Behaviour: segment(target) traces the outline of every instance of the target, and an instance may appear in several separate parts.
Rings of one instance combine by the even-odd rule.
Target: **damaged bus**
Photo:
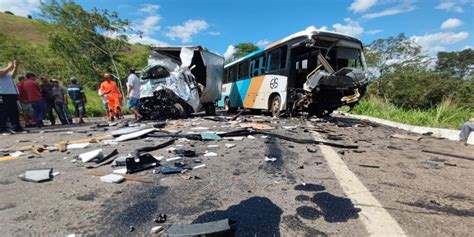
[[[153,47],[148,60],[148,64],[141,72],[141,86],[140,105],[139,112],[145,119],[160,120],[171,118],[186,118],[189,114],[201,111],[203,107],[208,115],[214,115],[216,110],[215,105],[221,96],[222,81],[224,58],[216,54],[212,53],[200,46],[192,46],[190,47]]]
[[[362,98],[366,91],[368,83],[365,60],[361,41],[350,36],[337,33],[307,29],[303,31],[293,34],[266,47],[228,64],[224,68],[224,79],[221,98],[217,104],[231,113],[239,108],[244,108],[270,111],[272,115],[278,117],[283,110],[291,113],[305,111],[310,115],[323,116],[330,114],[334,110],[346,104],[352,108]]]

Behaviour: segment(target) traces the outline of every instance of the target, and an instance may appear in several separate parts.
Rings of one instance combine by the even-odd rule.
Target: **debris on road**
[[[269,162],[274,162],[278,159],[274,157],[269,157],[265,156],[264,161]]]
[[[159,171],[160,171],[161,174],[173,174],[180,173],[185,169],[178,167],[161,167]]]
[[[214,152],[205,151],[205,154],[202,156],[207,157],[214,157],[218,156],[218,154]]]
[[[234,232],[236,228],[236,222],[229,219],[222,220],[211,222],[196,224],[191,224],[187,225],[181,224],[175,224],[170,227],[167,231],[169,237],[197,236],[234,236]]]
[[[229,149],[234,147],[237,145],[235,144],[226,143],[225,146],[225,147]]]
[[[120,183],[124,181],[125,179],[122,175],[114,174],[107,174],[109,175],[101,176],[100,179],[102,182],[113,183]]]
[[[204,141],[218,141],[222,139],[220,136],[213,132],[205,132],[201,133],[201,139]]]
[[[156,227],[152,227],[150,233],[151,234],[156,234],[164,230],[165,229],[161,226],[154,226]]]
[[[53,173],[53,169],[51,168],[46,169],[28,170],[23,174],[18,177],[25,181],[40,183],[41,182],[49,181],[54,177],[52,171]]]
[[[361,164],[359,164],[360,167],[373,168],[380,168],[380,166],[376,165]]]
[[[409,140],[418,141],[422,139],[422,137],[421,136],[417,136],[409,135],[399,134],[395,133],[390,136],[392,138],[396,138],[400,139]]]
[[[90,161],[94,159],[99,159],[103,158],[103,153],[102,149],[95,149],[97,150],[88,151],[90,152],[83,153],[79,155],[79,159],[81,159],[81,161],[85,163]]]
[[[423,149],[422,152],[434,154],[439,155],[448,156],[450,157],[474,161],[474,157],[467,156],[455,154],[443,152],[431,150],[425,149]]]

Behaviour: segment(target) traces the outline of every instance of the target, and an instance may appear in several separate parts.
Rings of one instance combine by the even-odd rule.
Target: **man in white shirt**
[[[129,71],[130,73],[128,77],[127,84],[128,91],[127,89],[128,106],[130,110],[134,115],[135,116],[135,120],[139,121],[142,117],[138,111],[138,110],[140,106],[140,88],[141,84],[140,80],[136,74],[134,69],[133,68]]]
[[[13,131],[17,132],[24,131],[19,122],[19,114],[17,101],[18,99],[18,90],[14,81],[14,77],[16,76],[17,68],[17,63],[15,59],[13,62],[9,62],[7,66],[3,68],[0,68],[0,133],[8,132],[6,128],[7,120],[9,120],[13,127]]]

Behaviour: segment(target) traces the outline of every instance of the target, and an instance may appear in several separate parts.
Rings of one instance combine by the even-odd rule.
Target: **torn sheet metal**
[[[223,72],[223,58],[207,51],[203,48],[199,46],[193,47],[158,47],[153,49],[148,61],[148,65],[142,71],[141,78],[142,82],[141,87],[141,100],[140,113],[147,119],[157,119],[161,120],[169,118],[181,118],[185,117],[191,113],[198,112],[205,103],[214,103],[220,98]]]

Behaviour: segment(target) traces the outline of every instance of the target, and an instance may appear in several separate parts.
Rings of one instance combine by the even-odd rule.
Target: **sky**
[[[212,51],[228,57],[233,51],[234,45],[243,42],[250,42],[262,47],[289,35],[313,26],[318,29],[339,32],[359,38],[366,44],[378,39],[396,35],[401,32],[420,45],[425,53],[433,56],[439,51],[451,51],[474,47],[474,0],[333,0],[243,0],[237,1],[221,0],[75,0],[86,9],[98,8],[117,12],[121,18],[128,19],[132,22],[132,26],[143,33],[141,38],[136,34],[130,33],[129,41],[133,43],[137,42],[154,45],[203,45]],[[38,16],[39,0],[0,0],[0,11],[10,10],[17,15],[29,15]]]

